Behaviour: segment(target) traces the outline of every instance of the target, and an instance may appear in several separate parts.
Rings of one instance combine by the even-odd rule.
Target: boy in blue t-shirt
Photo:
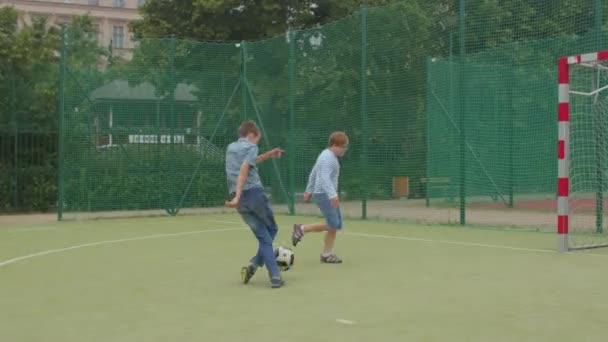
[[[284,285],[274,254],[272,243],[277,233],[278,229],[268,198],[265,193],[258,173],[257,164],[271,158],[280,158],[283,152],[280,148],[276,148],[262,154],[258,155],[258,146],[261,136],[259,129],[254,121],[244,121],[239,128],[239,139],[228,146],[226,154],[226,171],[229,191],[233,199],[225,202],[226,206],[237,209],[242,218],[250,227],[259,244],[257,253],[251,260],[251,264],[242,268],[241,272],[242,282],[247,284],[258,268],[265,264],[269,272],[271,287],[278,288]]]

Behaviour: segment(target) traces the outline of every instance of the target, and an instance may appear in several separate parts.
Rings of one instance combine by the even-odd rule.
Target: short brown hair
[[[246,121],[242,122],[238,130],[239,137],[243,138],[252,133],[258,136],[260,135],[260,131],[257,125],[254,121],[248,120],[250,121]]]
[[[336,131],[331,134],[329,138],[329,142],[328,146],[330,147],[334,146],[343,147],[347,145],[348,145],[349,139],[347,135],[344,132],[340,131]]]

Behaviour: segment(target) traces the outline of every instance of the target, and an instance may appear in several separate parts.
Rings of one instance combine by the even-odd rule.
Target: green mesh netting
[[[571,89],[570,102],[570,178],[571,182],[569,203],[570,219],[570,247],[591,246],[601,244],[608,245],[608,234],[604,213],[608,206],[606,199],[606,178],[608,174],[608,161],[606,157],[608,150],[607,132],[608,124],[608,94],[605,88],[608,84],[608,65],[606,61],[582,65],[572,65],[569,72]]]
[[[287,151],[283,159],[262,164],[261,177],[279,212],[317,213],[314,207],[301,201],[308,173],[331,132],[344,129],[351,138],[350,149],[342,161],[341,192],[345,216],[446,223],[459,223],[551,229],[555,226],[556,154],[557,59],[561,56],[608,48],[608,37],[604,26],[607,10],[596,12],[596,0],[581,0],[574,4],[567,1],[501,4],[490,2],[466,1],[465,37],[459,34],[458,10],[432,12],[430,5],[401,1],[385,7],[363,8],[349,17],[315,28],[295,30],[264,41],[231,43],[205,43],[168,38],[142,40],[128,63],[102,70],[71,63],[69,49],[64,53],[61,202],[62,215],[84,212],[161,209],[173,214],[186,208],[220,208],[227,195],[223,156],[226,145],[236,138],[236,129],[243,119],[255,120],[263,129],[262,150],[279,145]]]

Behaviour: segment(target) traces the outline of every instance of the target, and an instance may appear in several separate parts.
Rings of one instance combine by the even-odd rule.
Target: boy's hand
[[[230,201],[225,201],[225,206],[231,208],[238,208],[239,204],[239,199],[240,198],[236,197]]]
[[[332,207],[334,208],[338,208],[340,203],[339,198],[338,196],[331,198],[330,201]]]
[[[307,202],[311,200],[312,194],[308,192],[305,192],[303,195],[304,202],[305,201]]]
[[[271,158],[281,158],[284,151],[280,148],[275,148],[268,152]]]

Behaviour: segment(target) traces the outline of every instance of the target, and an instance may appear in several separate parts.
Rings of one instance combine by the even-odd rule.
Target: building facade
[[[101,46],[106,47],[112,46],[113,52],[128,59],[131,57],[134,43],[127,23],[141,18],[137,9],[144,4],[146,0],[0,0],[0,6],[13,6],[19,13],[19,26],[30,25],[33,18],[42,16],[47,17],[48,23],[52,25],[59,25],[70,22],[72,17],[78,15],[90,15],[97,32],[97,40]]]

